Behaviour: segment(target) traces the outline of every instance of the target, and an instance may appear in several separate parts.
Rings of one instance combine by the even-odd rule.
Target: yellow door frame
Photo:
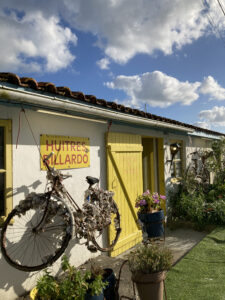
[[[6,217],[12,209],[13,208],[12,189],[12,121],[10,120],[0,120],[0,127],[4,127],[4,160],[5,164],[4,169],[0,169],[0,173],[5,173],[5,189],[4,210],[4,215],[0,217],[0,226],[3,221],[4,221]]]

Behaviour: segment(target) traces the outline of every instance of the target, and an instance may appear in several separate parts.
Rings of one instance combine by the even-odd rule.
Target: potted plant
[[[142,245],[138,247],[135,251],[131,252],[128,258],[130,268],[132,275],[132,279],[136,284],[140,299],[145,300],[151,299],[152,300],[163,300],[164,282],[166,275],[166,271],[170,269],[172,265],[172,252],[168,248],[164,247],[154,244],[150,245]]]
[[[100,275],[104,283],[105,281],[106,285],[103,289],[104,299],[105,300],[114,300],[116,297],[116,277],[114,272],[113,269],[109,268],[104,268],[104,269],[97,264],[92,260],[90,260],[91,265],[90,268],[93,279]],[[89,300],[87,299],[85,298],[85,300]]]
[[[64,255],[62,259],[62,269],[64,272],[60,278],[56,278],[52,276],[48,270],[45,270],[45,274],[39,279],[35,288],[30,292],[31,299],[40,300],[79,300],[103,300],[104,298],[103,291],[109,283],[103,281],[103,277],[100,273],[95,270],[95,274],[88,270],[83,272],[70,265],[67,257]]]
[[[147,233],[148,237],[148,238],[152,238],[159,237],[163,235],[164,235],[164,228],[163,224],[164,220],[164,215],[163,206],[165,209],[165,204],[166,196],[164,195],[160,195],[156,192],[152,193],[148,190],[147,191],[137,197],[135,205],[136,208],[138,208],[138,217],[142,227],[143,233]]]

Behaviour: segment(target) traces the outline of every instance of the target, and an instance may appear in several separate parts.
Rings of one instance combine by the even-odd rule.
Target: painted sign
[[[47,157],[51,152],[54,152],[53,156],[49,160],[49,164],[52,168],[53,166],[57,169],[68,169],[90,167],[90,142],[89,138],[79,137],[58,136],[52,135],[40,135],[40,144],[41,154],[43,158]],[[41,169],[46,171],[46,168],[41,159]]]

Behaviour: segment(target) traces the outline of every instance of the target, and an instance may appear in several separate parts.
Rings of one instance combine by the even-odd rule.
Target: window
[[[0,120],[0,224],[6,215],[11,211],[12,207],[12,153],[11,130],[11,121],[9,120]]]
[[[182,176],[182,142],[175,141],[175,143],[179,146],[179,150],[177,152],[174,156],[171,153],[171,158],[173,158],[173,160],[171,162],[171,177],[174,178],[181,178]],[[174,143],[174,141],[171,142]]]

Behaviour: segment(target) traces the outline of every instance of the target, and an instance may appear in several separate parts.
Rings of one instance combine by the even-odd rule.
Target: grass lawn
[[[225,227],[218,227],[208,235],[195,247],[177,264],[167,273],[166,286],[168,300],[197,300],[201,299],[208,300],[225,300]]]

